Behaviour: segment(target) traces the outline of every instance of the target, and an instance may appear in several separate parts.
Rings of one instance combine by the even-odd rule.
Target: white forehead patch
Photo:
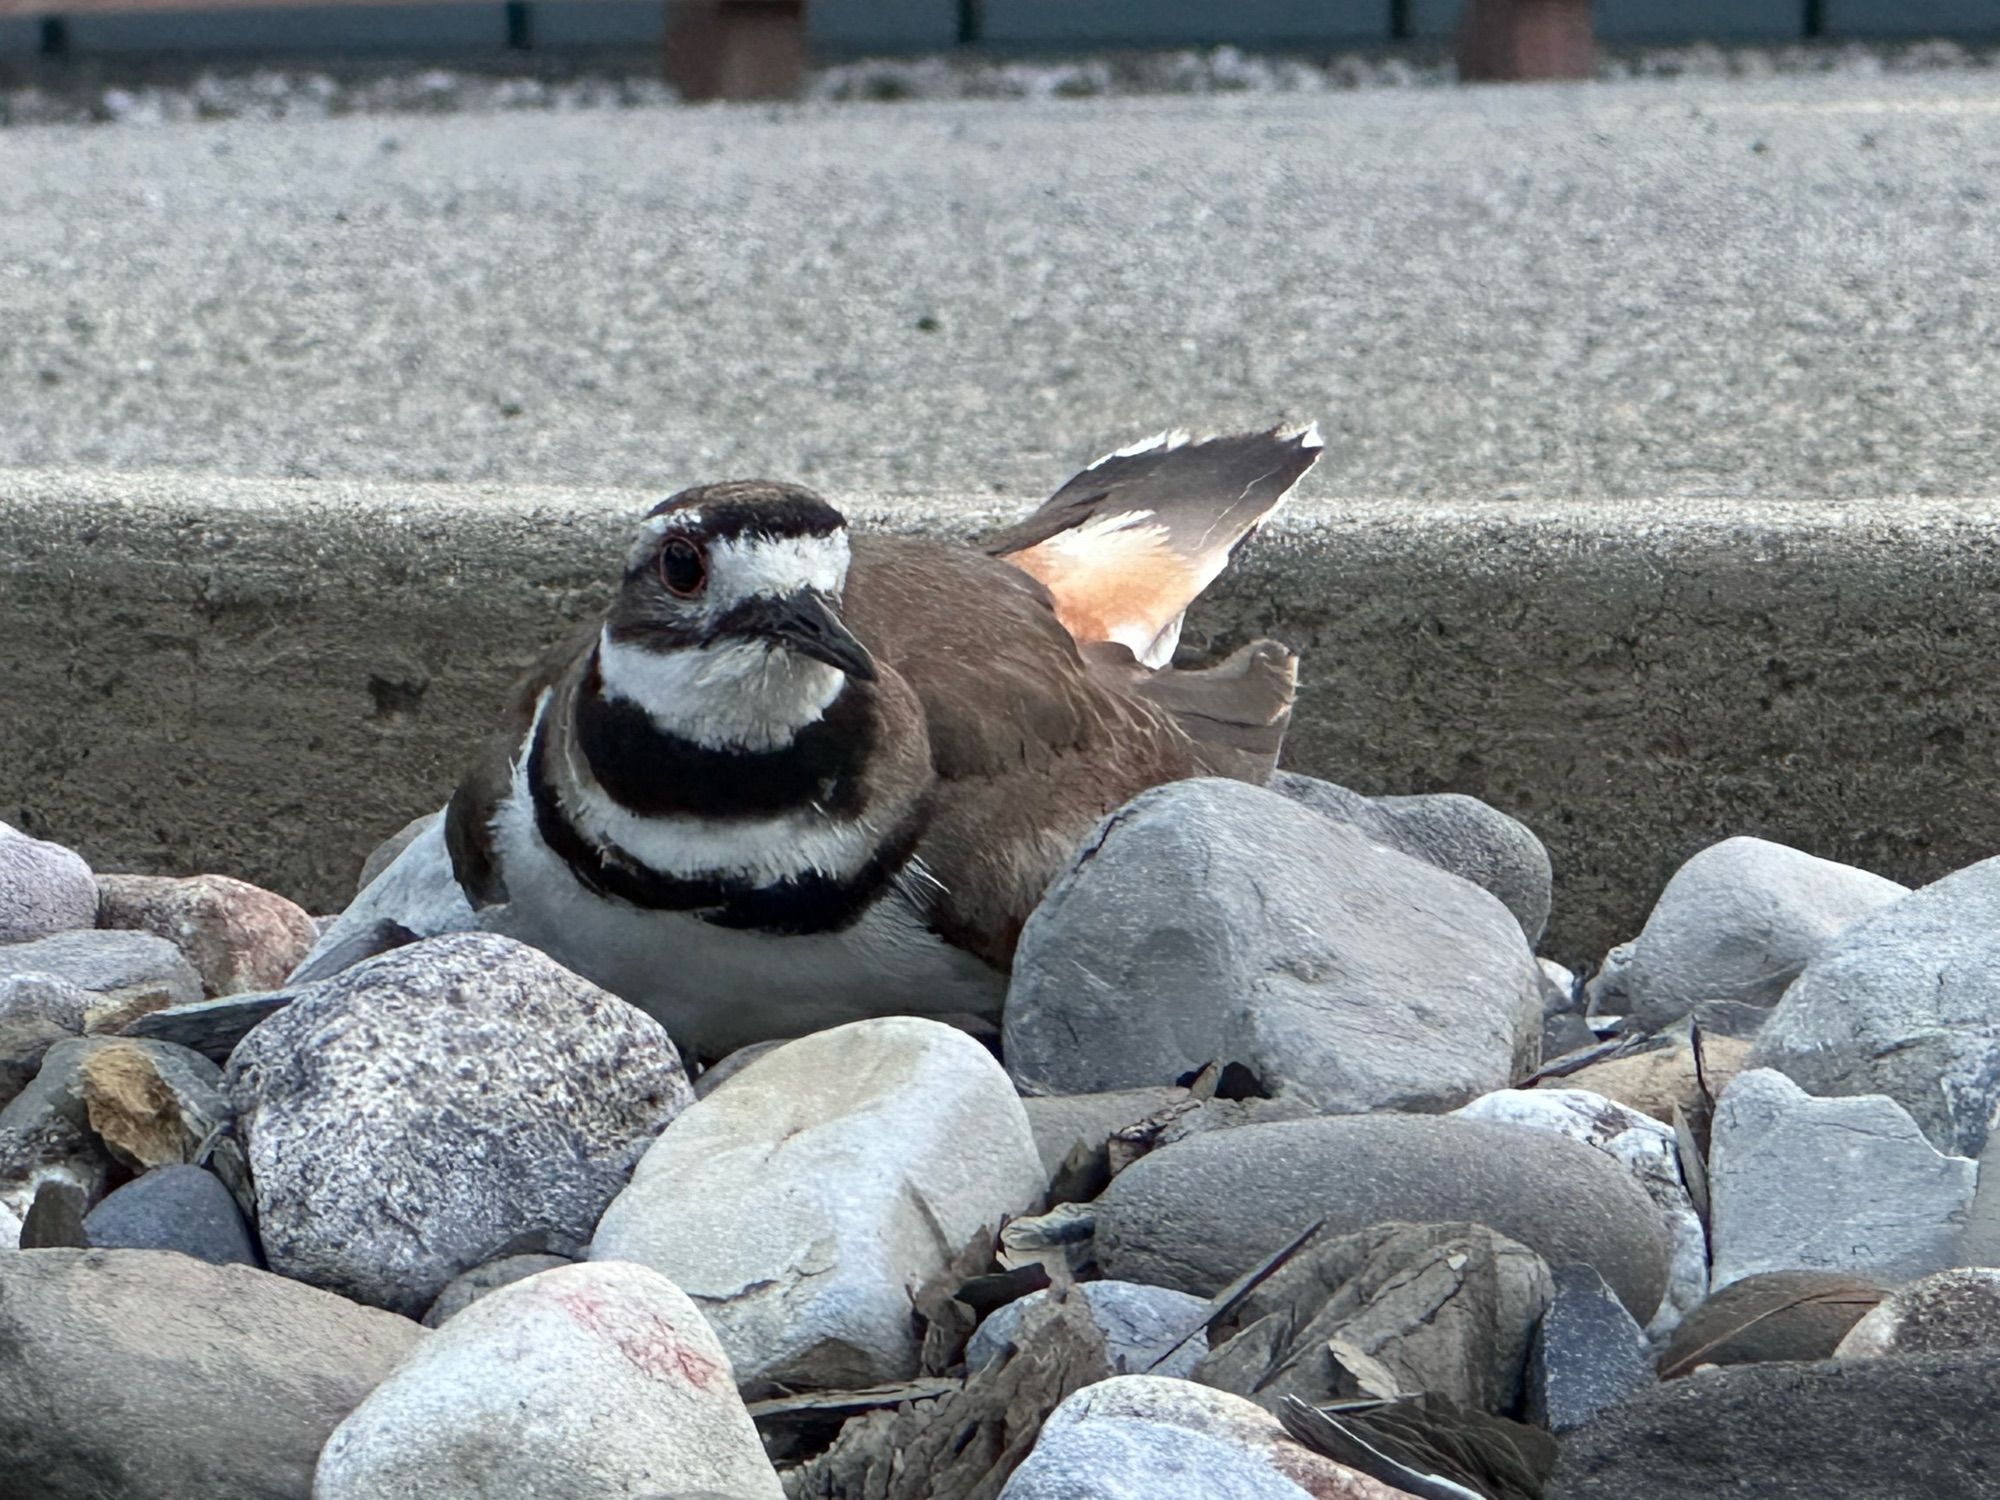
[[[664,536],[668,530],[686,531],[699,527],[702,513],[699,507],[688,507],[664,512],[646,517],[643,524],[646,531],[655,537]]]
[[[731,604],[756,595],[786,596],[808,588],[836,597],[843,589],[851,555],[846,531],[838,530],[824,536],[763,537],[752,534],[714,541],[708,548],[709,597],[719,605]]]

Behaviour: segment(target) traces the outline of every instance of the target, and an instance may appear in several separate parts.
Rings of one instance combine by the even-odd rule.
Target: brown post
[[[666,73],[687,100],[792,99],[799,94],[805,62],[804,20],[806,0],[667,0]]]
[[[1456,31],[1456,54],[1461,82],[1589,78],[1594,72],[1595,50],[1591,0],[1465,0]]]

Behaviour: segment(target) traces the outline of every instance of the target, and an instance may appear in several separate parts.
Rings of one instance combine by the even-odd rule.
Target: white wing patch
[[[1115,459],[1134,457],[1153,451],[1172,451],[1188,444],[1191,440],[1191,434],[1185,429],[1167,429],[1104,455],[1085,467],[1087,472]]]

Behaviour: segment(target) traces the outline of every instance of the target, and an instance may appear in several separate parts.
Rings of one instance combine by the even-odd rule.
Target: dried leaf
[[[1704,1246],[1712,1246],[1710,1196],[1703,1152],[1681,1106],[1677,1102],[1672,1109],[1672,1125],[1676,1136],[1677,1158],[1683,1181],[1704,1233]]]
[[[1387,1367],[1354,1344],[1339,1338],[1327,1340],[1327,1352],[1341,1372],[1347,1377],[1345,1382],[1353,1391],[1344,1393],[1359,1398],[1374,1400],[1395,1400],[1414,1393],[1399,1390],[1394,1374]]]
[[[1081,1274],[1095,1265],[1094,1238],[1096,1211],[1094,1204],[1064,1203],[1041,1215],[1011,1220],[1002,1228],[997,1259],[1000,1266],[1008,1270],[1039,1263],[1055,1281]]]
[[[1730,1321],[1724,1329],[1660,1367],[1658,1376],[1664,1381],[1684,1377],[1704,1363],[1707,1356],[1755,1326],[1784,1313],[1808,1306],[1851,1306],[1863,1309],[1855,1320],[1882,1301],[1883,1292],[1856,1287],[1798,1293]]]
[[[1198,1321],[1189,1326],[1183,1334],[1155,1357],[1147,1367],[1147,1372],[1156,1370],[1198,1334],[1204,1333],[1229,1316],[1253,1290],[1290,1260],[1319,1234],[1327,1222],[1323,1216],[1303,1231],[1289,1243],[1239,1276],[1216,1294]]]
[[[1037,1263],[982,1275],[967,1281],[958,1290],[957,1299],[969,1307],[982,1322],[999,1308],[1052,1285],[1052,1281],[1046,1269]]]
[[[1705,1034],[1700,1025],[1690,1022],[1689,1036],[1698,1098],[1688,1120],[1689,1128],[1704,1159],[1710,1147],[1716,1095],[1710,1081],[1710,1067],[1707,1055]]]
[[[1068,1202],[1087,1202],[1096,1198],[1108,1184],[1111,1174],[1107,1144],[1077,1141],[1051,1179],[1047,1200],[1051,1207]]]
[[[1346,1402],[1317,1408],[1292,1396],[1281,1402],[1278,1417],[1287,1432],[1312,1450],[1424,1500],[1537,1500],[1553,1471],[1559,1450],[1547,1432],[1458,1404],[1436,1394],[1421,1394],[1387,1401]]]
[[[1049,1413],[1070,1393],[1113,1374],[1101,1334],[1081,1297],[1056,1295],[1025,1311],[1013,1350],[954,1389],[849,1420],[831,1449],[782,1477],[790,1500],[993,1500],[1033,1446]]]
[[[963,1365],[964,1348],[982,1315],[962,1300],[963,1286],[995,1270],[996,1232],[982,1227],[953,1257],[951,1261],[915,1292],[912,1304],[921,1328],[921,1373],[940,1376]]]
[[[930,1399],[962,1388],[964,1381],[956,1377],[921,1377],[913,1380],[850,1390],[804,1392],[774,1397],[747,1403],[747,1409],[753,1420],[760,1423],[777,1422],[798,1416],[834,1414],[851,1416],[919,1400]]]

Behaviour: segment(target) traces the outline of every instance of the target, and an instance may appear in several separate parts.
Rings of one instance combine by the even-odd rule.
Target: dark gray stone
[[[2000,1380],[2000,1353],[1979,1352],[1798,1364],[1745,1365],[1705,1371],[1655,1387],[1612,1409],[1566,1439],[1547,1500],[1713,1500],[1717,1497],[1922,1496],[1927,1500],[1987,1500],[2000,1470],[2000,1425],[1993,1420],[1993,1389]]]
[[[1853,1273],[1893,1283],[1955,1265],[1976,1189],[1977,1163],[1938,1152],[1899,1105],[1883,1096],[1814,1099],[1781,1073],[1762,1068],[1741,1073],[1716,1106],[1708,1164],[1714,1286],[1759,1272],[1797,1269]]]
[[[19,975],[52,974],[98,997],[118,997],[146,991],[161,991],[176,1005],[201,1000],[203,992],[200,976],[172,942],[147,932],[92,929],[62,932],[30,942],[0,946],[0,982]]]
[[[65,1025],[51,1017],[25,1010],[7,1010],[4,995],[0,995],[0,1109],[12,1101],[35,1077],[48,1050],[54,1045],[77,1035],[77,1028]]]
[[[1593,1013],[1624,1016],[1629,1029],[1656,1031],[1706,1003],[1723,1002],[1766,1007],[1774,1005],[1808,961],[1854,921],[1908,893],[1906,887],[1866,871],[1824,860],[1786,846],[1753,837],[1734,837],[1708,847],[1683,864],[1666,885],[1637,938],[1612,950],[1588,987]]]
[[[95,925],[97,901],[93,872],[80,855],[62,845],[35,839],[0,821],[0,944],[19,944],[68,930],[89,928]]]
[[[1523,1367],[1553,1291],[1548,1268],[1535,1252],[1480,1224],[1381,1224],[1360,1233],[1315,1242],[1247,1296],[1238,1310],[1214,1330],[1214,1347],[1193,1378],[1250,1398],[1274,1412],[1286,1396],[1320,1404],[1361,1394],[1440,1394],[1463,1406],[1510,1417],[1521,1411]],[[1352,1388],[1363,1373],[1390,1387],[1389,1392]]]
[[[229,1189],[210,1171],[191,1165],[166,1165],[146,1173],[106,1196],[84,1217],[84,1228],[89,1246],[100,1249],[139,1249],[176,1251],[213,1264],[260,1265],[256,1245]]]
[[[1170,1103],[1190,1098],[1186,1090],[1173,1086],[1042,1097],[1024,1097],[1023,1103],[1044,1168],[1052,1178],[1078,1145],[1101,1153],[1112,1132],[1137,1123]]]
[[[49,1179],[64,1182],[79,1190],[86,1207],[98,1201],[114,1173],[191,1160],[204,1141],[229,1122],[231,1114],[219,1071],[207,1058],[170,1044],[117,1037],[81,1037],[51,1046],[35,1079],[0,1114],[0,1250],[12,1245],[38,1186]]]
[[[52,1250],[0,1253],[0,1492],[24,1500],[108,1500],[112,1497],[218,1500],[307,1500],[320,1448],[337,1425],[426,1334],[417,1324],[260,1271],[147,1250]]]
[[[308,987],[249,1034],[231,1056],[228,1075],[256,1188],[260,1236],[272,1269],[413,1316],[430,1306],[454,1276],[491,1258],[531,1249],[580,1254],[600,1216],[652,1139],[692,1098],[677,1052],[659,1023],[523,945],[491,934],[462,933],[411,944]]]
[[[155,1010],[128,1025],[122,1034],[171,1042],[197,1051],[219,1063],[226,1062],[236,1046],[255,1026],[289,1003],[301,992],[295,988],[238,994]]]
[[[425,1327],[435,1328],[479,1299],[503,1286],[537,1273],[572,1263],[569,1258],[547,1254],[518,1254],[503,1257],[484,1263],[455,1277],[448,1283],[421,1320]]]
[[[89,1010],[101,1001],[101,996],[57,974],[25,972],[0,976],[0,1021],[21,1017],[32,1016],[53,1022],[72,1035],[81,1033]]]
[[[1079,1283],[1076,1288],[1103,1338],[1110,1365],[1114,1372],[1187,1378],[1209,1348],[1207,1337],[1198,1331],[1169,1356],[1168,1351],[1203,1320],[1209,1300],[1161,1287],[1107,1279]],[[966,1366],[975,1372],[999,1357],[1022,1325],[1025,1314],[1052,1294],[1043,1290],[1000,1307],[981,1323],[966,1346]]]
[[[1269,788],[1386,845],[1481,886],[1497,897],[1514,915],[1531,946],[1541,941],[1552,905],[1552,870],[1545,846],[1526,825],[1474,797],[1453,793],[1368,797],[1322,779],[1290,771],[1278,771],[1266,783]]]
[[[730,1078],[761,1057],[783,1045],[784,1039],[771,1039],[737,1048],[702,1071],[692,1084],[696,1098],[705,1098]]]
[[[37,1184],[33,1200],[22,1221],[18,1246],[22,1250],[50,1248],[85,1248],[89,1242],[84,1227],[85,1201],[83,1192],[68,1182],[55,1179],[45,1179]]]
[[[2000,922],[2000,857],[1951,874],[1854,923],[1816,955],[1787,991],[1752,1048],[1751,1067],[1780,1069],[1814,1095],[1886,1094],[1904,1106],[1939,1150],[1977,1158],[1984,1147],[2000,1100]]]
[[[401,854],[403,850],[442,816],[442,812],[436,811],[417,816],[376,846],[364,861],[356,885],[356,894],[363,890]]]
[[[1209,1295],[1322,1216],[1331,1235],[1349,1234],[1382,1223],[1480,1222],[1557,1263],[1583,1261],[1597,1268],[1637,1318],[1651,1318],[1666,1288],[1669,1241],[1661,1213],[1631,1175],[1604,1154],[1549,1132],[1452,1118],[1383,1114],[1284,1121],[1213,1132],[1154,1151],[1119,1174],[1097,1202],[1096,1249],[1105,1274]]]
[[[1517,924],[1491,894],[1257,787],[1200,778],[1146,791],[1106,819],[1029,919],[1017,951],[1004,1015],[1005,1057],[1018,1084],[1028,1093],[1078,1093],[1165,1084],[1213,1060],[1246,1065],[1268,1092],[1329,1112],[1447,1108],[1506,1085],[1533,1065],[1541,1034],[1541,976]]]
[[[1581,1427],[1609,1408],[1654,1383],[1652,1362],[1643,1332],[1601,1277],[1587,1265],[1571,1265],[1554,1268],[1554,1297],[1541,1322],[1526,1375],[1528,1420],[1559,1434]]]

